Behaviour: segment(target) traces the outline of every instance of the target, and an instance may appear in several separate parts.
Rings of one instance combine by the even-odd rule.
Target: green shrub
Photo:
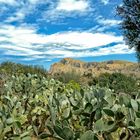
[[[115,73],[109,74],[110,73],[105,73],[103,74],[102,74],[98,77],[94,78],[92,82],[91,81],[90,85],[97,85],[97,84],[101,87],[107,87],[114,90],[117,93],[123,92],[128,93],[135,94],[136,91],[137,93],[140,88],[137,83],[138,80],[133,77],[127,76],[123,74],[119,73]]]
[[[69,71],[71,72],[64,72],[56,76],[55,74],[54,77],[54,78],[59,80],[60,81],[64,83],[68,83],[70,81],[74,81],[78,83],[80,82],[80,76],[81,78],[80,74],[74,71]]]
[[[47,70],[42,67],[38,66],[34,65],[36,66],[27,65],[19,64],[11,62],[4,62],[0,64],[0,73],[3,74],[11,76],[12,75],[18,75],[22,73],[25,74],[31,73],[29,74],[35,74],[40,75],[46,77],[48,76],[48,74]]]

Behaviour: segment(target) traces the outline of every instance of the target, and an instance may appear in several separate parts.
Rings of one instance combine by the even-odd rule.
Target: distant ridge
[[[91,73],[96,76],[100,75],[102,73],[108,73],[119,72],[128,75],[133,75],[139,77],[140,77],[140,68],[139,68],[137,63],[121,60],[114,60],[99,62],[86,62],[78,60],[77,60],[70,58],[65,58],[58,62],[53,64],[50,69],[49,72],[50,73],[53,75],[57,73],[64,73],[72,71],[74,71],[80,74],[81,75],[88,73]]]

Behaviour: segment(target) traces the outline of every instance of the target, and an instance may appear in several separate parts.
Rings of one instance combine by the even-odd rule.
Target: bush
[[[97,85],[97,84],[101,87],[107,87],[114,90],[117,93],[123,92],[127,93],[131,93],[131,95],[134,91],[134,93],[137,92],[138,92],[139,88],[138,84],[137,83],[137,79],[133,78],[134,77],[127,76],[123,74],[119,73],[113,73],[111,74],[107,73],[103,73],[105,74],[101,74],[100,76],[93,79],[92,83],[90,83],[90,85],[92,84]]]
[[[54,75],[54,78],[64,83],[67,83],[71,81],[74,81],[78,83],[80,82],[80,76],[81,78],[80,74],[74,71],[69,71],[71,72],[64,72],[58,75]]]
[[[13,63],[14,62],[4,62],[0,64],[0,73],[7,75],[18,75],[22,73],[25,74],[31,73],[29,74],[35,74],[40,75],[46,77],[48,76],[48,74],[47,70],[42,67],[38,66],[25,65]]]

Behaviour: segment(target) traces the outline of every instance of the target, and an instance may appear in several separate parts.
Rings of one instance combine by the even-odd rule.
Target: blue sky
[[[116,6],[121,4],[121,0],[0,0],[0,62],[7,61],[11,61],[25,64],[42,65],[47,68],[53,63],[56,62],[65,57],[70,57],[86,61],[100,61],[113,60],[123,60],[136,61],[135,52],[134,50],[125,45],[120,29],[119,30],[121,21],[116,14]]]

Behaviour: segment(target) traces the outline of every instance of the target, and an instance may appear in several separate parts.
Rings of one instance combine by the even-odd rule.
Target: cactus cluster
[[[139,93],[134,96],[130,96],[124,93],[118,94],[111,90],[107,88],[102,88],[95,86],[94,87],[90,86],[83,87],[72,81],[67,84],[58,81],[53,79],[48,80],[48,79],[40,76],[28,74],[26,75],[22,74],[17,76],[13,76],[6,81],[4,85],[3,91],[0,95],[0,140],[30,140],[35,139],[39,140],[43,139],[50,140],[120,140],[140,140],[140,102]]]

